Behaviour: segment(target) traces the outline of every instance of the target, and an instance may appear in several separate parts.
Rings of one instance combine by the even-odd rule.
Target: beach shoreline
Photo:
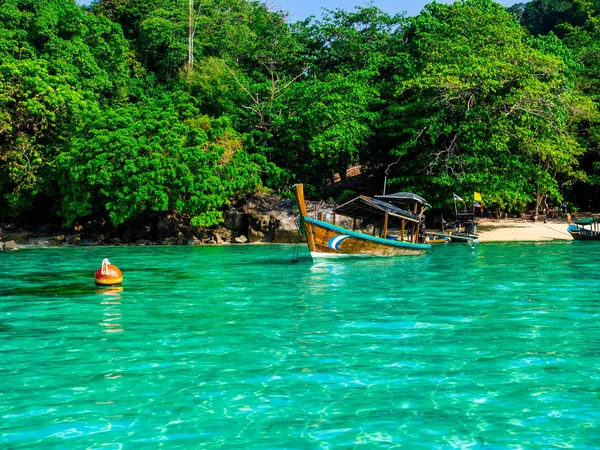
[[[548,220],[535,222],[521,219],[478,219],[478,232],[481,243],[492,242],[526,242],[531,241],[535,242],[540,241],[568,241],[573,240],[572,236],[567,232],[568,222],[566,218]]]
[[[569,241],[573,240],[572,236],[567,232],[568,222],[566,218],[556,219],[551,219],[536,222],[517,218],[498,219],[478,218],[478,232],[480,243],[525,242],[560,241]],[[182,244],[172,243],[141,241],[134,243],[125,243],[113,244],[101,242],[96,237],[71,243],[72,236],[56,235],[45,235],[16,230],[16,232],[0,234],[0,252],[3,245],[9,241],[14,242],[15,246],[20,248],[70,246],[94,246],[127,245],[135,246],[144,245],[238,245],[270,244],[265,242],[247,242],[242,243],[226,242],[214,242],[186,241]],[[287,242],[272,242],[278,244]],[[7,246],[4,250],[8,250]]]

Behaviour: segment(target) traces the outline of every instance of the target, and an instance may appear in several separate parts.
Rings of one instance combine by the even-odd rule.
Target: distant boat
[[[446,243],[450,242],[450,236],[444,233],[425,233],[426,241],[427,242],[431,244],[435,244]]]
[[[477,233],[477,223],[475,217],[475,213],[471,212],[462,212],[457,213],[457,220],[450,224],[452,230],[448,233],[448,237],[451,243],[460,243],[479,244],[479,236]]]
[[[419,243],[419,231],[422,220],[422,215],[407,211],[385,201],[365,196],[360,196],[334,209],[332,223],[309,217],[307,211],[302,184],[296,184],[295,192],[300,214],[301,227],[306,237],[310,253],[313,258],[324,258],[344,256],[391,256],[422,255],[431,249],[431,244]],[[380,236],[371,235],[355,230],[358,221],[363,219],[380,224]],[[400,219],[400,236],[388,236],[388,225],[390,218]],[[336,225],[336,216],[345,216],[353,220],[353,230]]]
[[[573,224],[568,227],[567,230],[575,240],[600,240],[600,233],[599,226],[600,218],[584,218],[578,220]]]

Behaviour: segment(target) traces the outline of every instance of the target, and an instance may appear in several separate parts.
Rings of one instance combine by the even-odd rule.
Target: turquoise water
[[[598,449],[600,439],[600,244],[566,243],[463,246],[446,245],[425,256],[390,259],[352,259],[312,264],[304,247],[298,264],[290,264],[293,246],[160,247],[35,249],[0,254],[0,448],[87,448],[91,449],[146,448],[274,449],[353,448],[555,448]],[[106,256],[124,272],[123,291],[95,288],[92,276]]]

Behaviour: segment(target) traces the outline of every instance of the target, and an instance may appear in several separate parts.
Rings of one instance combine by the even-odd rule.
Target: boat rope
[[[546,227],[552,230],[553,231],[563,234],[567,235],[568,236],[572,236],[568,233],[566,233],[555,229],[547,225],[543,225]]]
[[[108,276],[110,274],[108,266],[110,265],[108,258],[105,258],[102,262],[101,270],[101,274],[104,276]]]
[[[298,231],[297,233],[296,240],[292,256],[291,262],[294,263],[298,262],[299,256],[300,237],[301,233],[301,229],[298,218],[294,221]]]

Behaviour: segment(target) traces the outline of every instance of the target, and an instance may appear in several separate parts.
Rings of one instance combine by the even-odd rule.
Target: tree
[[[429,4],[406,31],[407,49],[411,56],[399,78],[396,103],[388,111],[388,129],[398,139],[394,153],[402,162],[395,181],[410,186],[418,186],[442,204],[452,191],[483,192],[487,201],[519,210],[532,201],[538,208],[546,198],[560,199],[559,181],[561,177],[583,177],[577,170],[577,159],[586,150],[577,139],[577,123],[594,116],[592,101],[574,88],[574,76],[562,57],[569,52],[556,37],[537,41],[529,37],[509,13],[492,0],[467,0],[453,5]]]
[[[108,110],[97,118],[89,117],[82,134],[71,141],[66,151],[57,158],[57,169],[61,174],[60,182],[61,208],[60,212],[68,225],[85,216],[106,216],[115,225],[142,214],[172,211],[188,214],[192,217],[192,225],[209,226],[222,222],[221,208],[237,197],[252,191],[259,185],[259,165],[242,150],[240,140],[226,119],[212,119],[199,115],[192,98],[183,92],[166,93],[154,92],[142,102]]]
[[[100,104],[124,101],[124,88],[129,72],[125,57],[127,45],[118,28],[107,20],[87,15],[70,0],[47,2],[40,0],[6,0],[0,7],[0,188],[4,202],[4,214],[16,215],[28,210],[51,211],[56,178],[53,162],[63,146],[77,129],[84,113],[98,110]]]

